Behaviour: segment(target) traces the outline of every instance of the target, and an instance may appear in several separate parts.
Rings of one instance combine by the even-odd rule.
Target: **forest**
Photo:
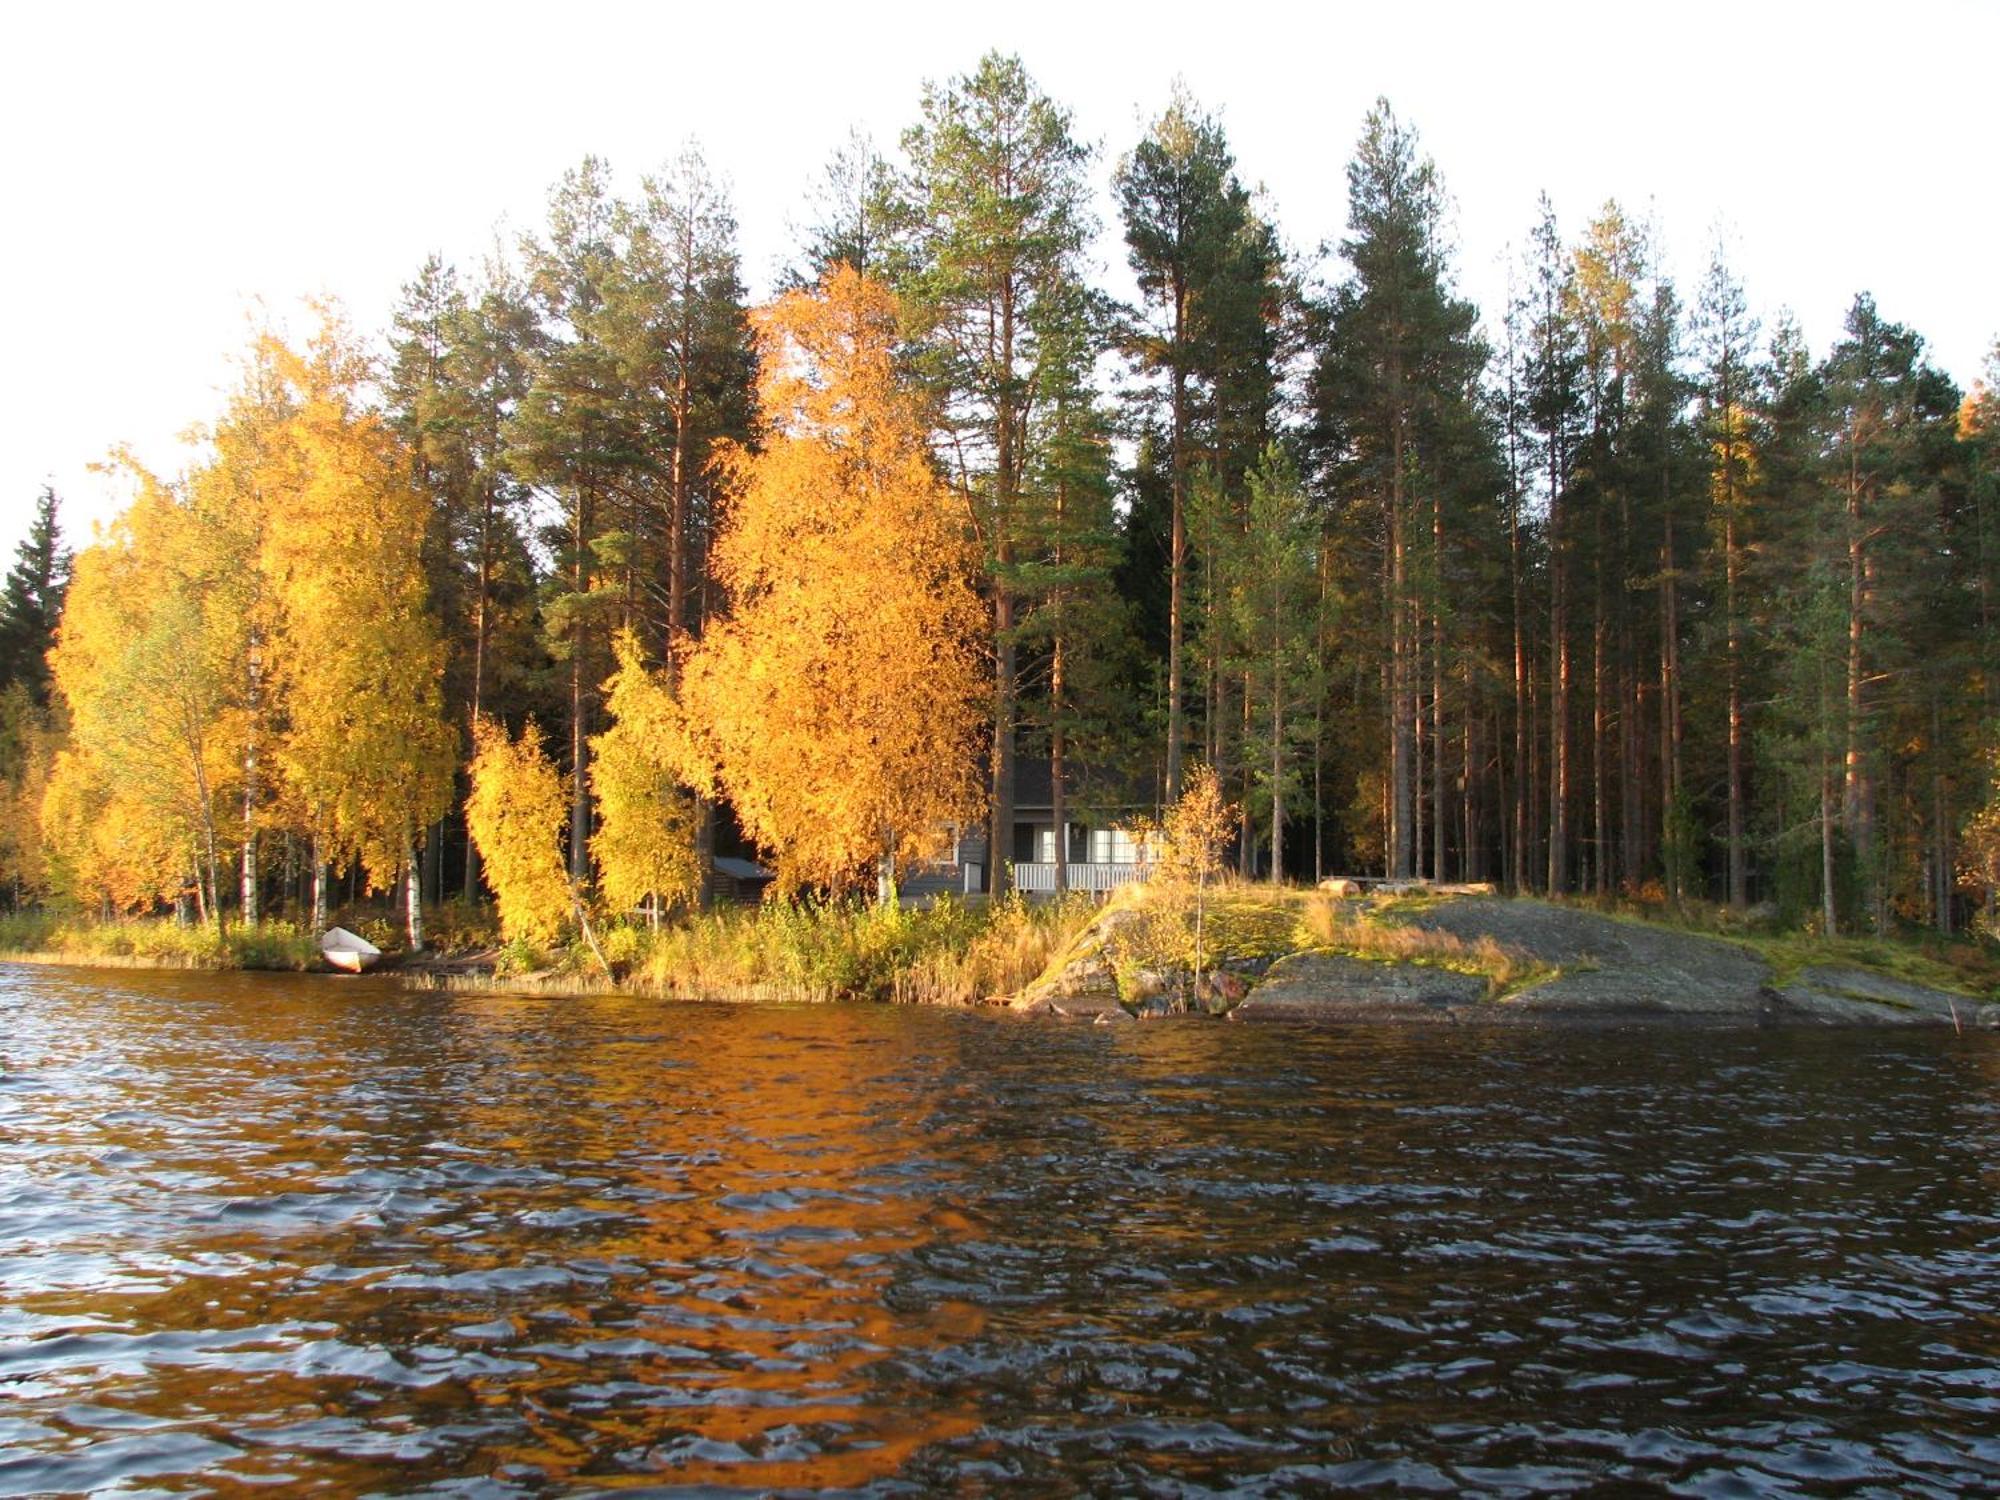
[[[256,338],[189,471],[163,476],[118,453],[130,508],[72,559],[48,492],[0,597],[0,879],[13,907],[315,922],[359,891],[395,892],[419,948],[426,908],[496,897],[508,931],[550,936],[587,913],[657,923],[700,904],[719,845],[754,849],[786,893],[870,890],[944,853],[959,829],[985,827],[989,886],[1005,890],[1026,768],[1052,790],[1054,824],[1168,808],[1206,765],[1240,814],[1229,857],[1248,879],[1371,873],[1669,906],[1706,902],[1823,932],[1986,931],[2000,882],[2000,351],[1969,395],[1927,360],[1923,338],[1857,294],[1833,347],[1811,351],[1789,317],[1761,326],[1720,245],[1695,286],[1671,284],[1662,230],[1609,201],[1567,224],[1548,200],[1525,205],[1506,305],[1476,308],[1457,291],[1445,182],[1411,125],[1378,101],[1347,163],[1347,224],[1289,226],[1328,247],[1296,255],[1213,114],[1177,87],[1139,141],[1099,152],[1015,58],[997,55],[921,92],[894,148],[853,135],[820,176],[780,295],[749,306],[728,189],[692,144],[626,190],[605,161],[586,158],[550,189],[545,223],[477,266],[416,263],[389,328],[369,336],[324,305],[309,339]],[[1137,293],[1128,306],[1103,292],[1095,258],[1124,260]]]

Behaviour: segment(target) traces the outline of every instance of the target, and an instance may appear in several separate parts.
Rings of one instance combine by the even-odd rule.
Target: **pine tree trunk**
[[[1552,492],[1558,495],[1551,505],[1550,526],[1551,568],[1551,638],[1550,771],[1548,816],[1547,887],[1550,894],[1566,894],[1570,884],[1568,807],[1571,775],[1570,758],[1569,701],[1571,686],[1568,616],[1567,547],[1563,533],[1558,470],[1552,458],[1551,469]]]
[[[1429,584],[1430,650],[1432,833],[1432,878],[1441,882],[1447,878],[1447,856],[1449,827],[1444,694],[1444,640],[1442,600],[1444,544],[1442,500],[1434,496],[1431,502],[1432,530],[1432,551]]]
[[[473,672],[471,688],[469,722],[476,723],[484,708],[484,688],[490,637],[490,614],[492,559],[492,527],[497,499],[490,473],[483,482],[479,529],[478,582],[475,602]],[[479,888],[478,853],[468,818],[464,842],[463,900],[468,907],[476,900]],[[488,428],[493,448],[498,446],[497,429]]]
[[[1241,794],[1239,798],[1238,870],[1245,881],[1255,877],[1255,833],[1251,813],[1251,795],[1255,771],[1251,760],[1254,720],[1254,686],[1251,672],[1246,669],[1240,682],[1242,706],[1240,750],[1242,757]]]
[[[1182,779],[1182,758],[1185,730],[1182,694],[1185,580],[1187,551],[1185,510],[1187,465],[1186,440],[1187,383],[1184,346],[1187,294],[1183,272],[1177,262],[1174,271],[1174,338],[1175,360],[1172,374],[1170,535],[1169,574],[1168,711],[1165,800],[1169,806],[1179,799]]]
[[[1591,759],[1592,790],[1591,881],[1600,897],[1609,891],[1608,851],[1610,847],[1605,756],[1607,732],[1605,697],[1607,637],[1606,604],[1607,581],[1604,568],[1602,511],[1600,506],[1595,529],[1596,561],[1592,611],[1592,736]]]
[[[1053,826],[1053,890],[1059,896],[1068,891],[1068,852],[1064,709],[1064,642],[1061,632],[1056,633],[1053,644],[1050,693],[1050,746],[1051,802]]]
[[[583,624],[579,619],[572,624],[571,655],[571,751],[572,775],[568,863],[571,879],[580,885],[588,877],[588,741],[586,715],[587,690],[586,655]],[[579,599],[589,586],[585,555],[587,538],[586,499],[581,490],[578,495],[572,544],[575,548],[571,584]]]
[[[1476,720],[1472,711],[1471,667],[1469,660],[1461,665],[1461,690],[1464,702],[1461,714],[1461,755],[1459,796],[1461,811],[1461,877],[1468,882],[1477,882],[1483,877],[1484,861],[1478,838],[1479,806],[1476,773]]]
[[[1671,856],[1667,868],[1667,896],[1676,906],[1686,899],[1684,864],[1691,852],[1678,846],[1685,830],[1679,827],[1682,797],[1678,655],[1678,596],[1674,534],[1671,509],[1664,512],[1661,569],[1661,640],[1660,675],[1662,843]]]
[[[1282,792],[1284,715],[1283,624],[1278,612],[1274,610],[1273,634],[1271,732],[1271,879],[1274,884],[1283,884],[1283,837],[1284,813]]]
[[[1744,711],[1742,687],[1742,647],[1739,602],[1740,558],[1737,543],[1737,522],[1732,490],[1725,498],[1725,588],[1727,678],[1727,819],[1729,903],[1734,910],[1741,912],[1748,906],[1746,829],[1743,757],[1744,747]]]
[[[1529,888],[1530,879],[1531,788],[1536,784],[1530,761],[1530,687],[1524,617],[1518,482],[1513,476],[1512,438],[1510,421],[1509,569],[1512,612],[1513,724],[1514,757],[1507,823],[1512,832],[1507,869],[1509,888],[1517,894]]]
[[[1389,851],[1390,877],[1405,880],[1413,875],[1417,841],[1415,828],[1414,711],[1407,619],[1408,601],[1403,480],[1404,438],[1401,410],[1392,417],[1392,464],[1389,525],[1390,575],[1389,617],[1391,632],[1390,655],[1392,735],[1390,788],[1392,845]]]
[[[1849,582],[1845,743],[1841,817],[1863,882],[1862,904],[1872,911],[1878,907],[1873,852],[1871,795],[1864,758],[1864,624],[1867,608],[1869,567],[1863,530],[1862,493],[1858,469],[1858,438],[1850,426],[1848,433],[1849,471],[1847,505]]]

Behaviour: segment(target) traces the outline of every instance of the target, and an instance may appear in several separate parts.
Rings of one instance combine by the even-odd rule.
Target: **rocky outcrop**
[[[1052,968],[1011,1002],[1011,1008],[1022,1013],[1075,1021],[1114,1024],[1134,1020],[1134,1015],[1121,1004],[1113,960],[1120,934],[1130,925],[1144,920],[1142,911],[1129,907],[1111,907],[1101,914]]]
[[[1694,1024],[1816,1023],[1820,1024],[2000,1026],[2000,1005],[1849,968],[1812,967],[1780,986],[1765,961],[1740,943],[1628,921],[1531,899],[1460,895],[1408,915],[1408,924],[1474,945],[1486,940],[1555,972],[1500,999],[1490,998],[1487,978],[1426,963],[1367,958],[1326,951],[1299,952],[1248,970],[1220,974],[1204,990],[1200,1009],[1242,1021],[1403,1022],[1494,1024],[1535,1021],[1656,1019]],[[1110,1024],[1177,1008],[1150,990],[1177,991],[1167,979],[1137,984],[1130,1008],[1122,1002],[1113,961],[1121,931],[1147,915],[1129,906],[1109,909],[1050,972],[1012,1003],[1020,1012]]]
[[[1470,1018],[1473,1011],[1486,1005],[1487,982],[1481,977],[1418,964],[1380,962],[1326,953],[1300,953],[1274,963],[1262,982],[1229,1015],[1241,1021],[1451,1022]]]
[[[1803,970],[1795,979],[1771,992],[1772,1011],[1775,1017],[1831,1024],[1898,1025],[2000,1026],[2000,1006],[1851,968],[1816,967]]]
[[[1454,935],[1467,942],[1485,938],[1559,969],[1560,974],[1498,1003],[1520,1012],[1547,1015],[1631,1016],[1674,1015],[1719,1020],[1755,1021],[1762,1016],[1769,966],[1740,945],[1695,934],[1681,933],[1528,899],[1472,898],[1448,902],[1413,916],[1411,925]]]

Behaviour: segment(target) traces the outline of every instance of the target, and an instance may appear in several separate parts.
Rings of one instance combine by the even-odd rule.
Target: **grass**
[[[608,959],[626,968],[635,989],[677,997],[800,1000],[872,999],[912,1003],[977,1003],[1021,989],[1086,925],[1095,909],[1085,900],[1033,905],[1013,900],[975,907],[946,900],[926,910],[845,905],[799,906],[777,903],[700,915],[653,933],[642,928],[613,929],[604,940]]]
[[[661,996],[809,1001],[863,999],[923,1003],[976,1003],[1021,989],[1088,923],[1096,908],[1085,898],[1055,904],[1009,901],[975,907],[947,901],[923,910],[842,904],[810,906],[773,903],[701,914],[652,930],[642,924],[614,922],[596,933],[616,979],[608,981],[583,943],[543,952],[525,944],[500,945],[489,916],[454,902],[426,913],[430,946],[444,952],[495,951],[497,971],[511,988],[578,994],[624,988]],[[39,913],[0,916],[0,952],[74,962],[204,969],[308,969],[319,961],[315,937],[290,921],[231,926],[221,935],[206,926],[179,926],[169,918],[140,918],[103,922]],[[335,921],[393,953],[403,948],[401,928],[381,911],[357,909],[336,913]],[[448,981],[451,987],[492,988],[491,978],[467,975]]]
[[[102,922],[42,913],[21,913],[0,917],[0,951],[15,955],[54,958],[84,964],[96,962],[208,970],[247,969],[303,971],[319,961],[314,937],[289,921],[270,921],[248,926],[236,924],[219,934],[210,925],[180,926],[170,919],[136,918]]]
[[[2000,968],[1992,954],[1971,943],[1926,943],[1898,938],[1842,937],[1827,939],[1812,935],[1752,935],[1741,939],[1772,967],[1774,984],[1790,984],[1806,969],[1816,967],[1855,968],[1915,985],[1990,1000],[2000,991]]]
[[[1306,894],[1302,921],[1303,933],[1314,949],[1371,961],[1415,964],[1485,978],[1490,999],[1502,999],[1558,976],[1561,970],[1484,935],[1468,941],[1450,933],[1408,926],[1407,918],[1438,903],[1438,899],[1423,892],[1394,897],[1370,904],[1339,900],[1315,892]]]

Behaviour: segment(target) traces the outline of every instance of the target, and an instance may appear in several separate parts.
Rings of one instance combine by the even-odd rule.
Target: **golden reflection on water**
[[[573,1162],[580,1176],[613,1178],[625,1192],[565,1194],[581,1211],[616,1215],[614,1227],[591,1236],[592,1257],[650,1267],[609,1309],[584,1300],[559,1305],[572,1344],[601,1339],[652,1342],[657,1354],[622,1345],[620,1380],[684,1392],[684,1402],[654,1410],[641,1392],[605,1412],[573,1399],[579,1371],[573,1361],[543,1356],[535,1372],[472,1382],[483,1398],[513,1406],[539,1440],[500,1455],[556,1477],[615,1453],[668,1449],[676,1482],[851,1487],[897,1473],[917,1450],[973,1431],[973,1416],[876,1402],[868,1373],[882,1362],[979,1335],[986,1324],[981,1308],[954,1298],[892,1308],[891,1283],[907,1252],[979,1233],[970,1217],[899,1176],[938,1093],[936,1064],[910,1057],[896,1027],[841,1026],[832,1037],[814,1012],[767,1011],[768,1027],[732,1027],[710,1037],[686,1066],[663,1068],[655,1037],[674,1028],[675,1014],[593,1000],[633,1043],[597,1039],[565,1053],[529,1119],[514,1100],[468,1100],[465,1134],[540,1159]],[[523,1069],[537,1065],[510,1047],[528,1002],[495,998],[466,1001],[459,1020]],[[746,1463],[736,1455],[794,1452],[797,1430],[838,1425],[842,1438],[832,1451]],[[596,1470],[599,1483],[652,1483],[657,1473],[616,1476]],[[704,1460],[705,1445],[724,1445],[727,1460]],[[547,1036],[545,1020],[526,1035]]]

